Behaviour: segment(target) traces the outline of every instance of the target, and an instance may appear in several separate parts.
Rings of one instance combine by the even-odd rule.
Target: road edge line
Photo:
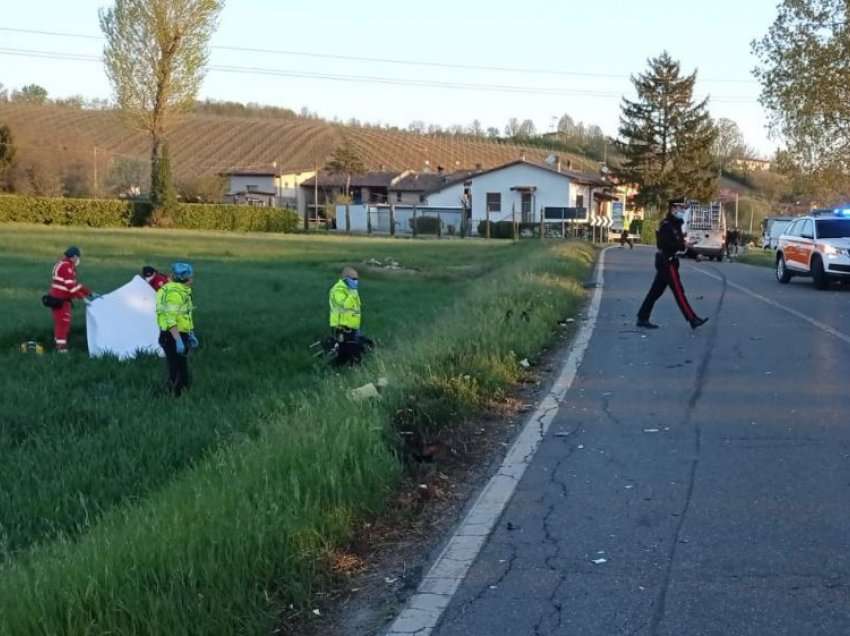
[[[604,285],[605,254],[612,246],[600,250],[594,277],[595,288],[588,307],[586,319],[569,347],[569,354],[547,395],[527,419],[521,432],[511,447],[497,472],[487,483],[419,585],[417,590],[386,632],[384,636],[429,636],[436,627],[460,585],[466,576],[514,493],[515,489],[535,455],[574,380],[593,335],[598,317]]]

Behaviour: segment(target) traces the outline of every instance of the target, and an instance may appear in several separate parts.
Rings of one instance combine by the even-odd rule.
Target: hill
[[[272,170],[275,164],[280,171],[305,169],[324,164],[336,148],[348,140],[370,170],[400,170],[442,166],[448,170],[481,167],[488,168],[513,160],[524,154],[530,160],[541,161],[552,152],[545,149],[465,136],[424,135],[385,129],[350,127],[314,119],[269,119],[189,113],[176,120],[167,137],[177,178],[211,175],[230,170]],[[0,123],[9,124],[20,153],[26,153],[29,149],[83,157],[104,171],[115,158],[146,159],[149,150],[146,136],[129,128],[117,111],[91,110],[52,105],[40,106],[8,103],[0,105]],[[574,169],[595,171],[598,165],[590,159],[568,153],[559,153]]]

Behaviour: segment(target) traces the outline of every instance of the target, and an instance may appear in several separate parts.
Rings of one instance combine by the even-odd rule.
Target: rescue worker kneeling
[[[372,342],[361,334],[361,302],[358,289],[359,285],[358,273],[352,267],[345,267],[342,272],[340,280],[332,287],[329,294],[330,316],[330,326],[333,331],[337,355],[334,363],[341,365],[348,365],[358,363],[367,349],[371,347]]]
[[[189,388],[190,384],[188,365],[188,350],[197,348],[199,343],[194,334],[192,292],[193,270],[191,264],[178,262],[173,264],[170,280],[157,291],[156,298],[157,323],[160,329],[159,343],[165,353],[168,368],[169,388],[175,396],[179,396],[183,390]]]

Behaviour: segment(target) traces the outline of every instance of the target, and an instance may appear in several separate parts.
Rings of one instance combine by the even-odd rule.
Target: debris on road
[[[644,429],[643,433],[659,433],[660,431],[659,429],[655,428],[651,428],[649,429]]]
[[[599,565],[607,563],[607,559],[603,558],[599,558],[599,559],[592,560],[592,563],[596,565]]]
[[[531,365],[528,359],[526,358],[525,358],[519,362],[519,365],[524,368],[527,369],[531,367]]]

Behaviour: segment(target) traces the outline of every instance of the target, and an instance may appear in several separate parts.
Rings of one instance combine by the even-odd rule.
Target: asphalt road
[[[850,634],[850,287],[822,293],[803,280],[780,286],[769,269],[735,264],[683,263],[681,278],[697,312],[712,320],[694,334],[679,313],[668,290],[652,316],[663,328],[653,333],[634,329],[634,315],[652,279],[652,250],[610,250],[607,254],[604,293],[596,329],[573,387],[498,524],[434,632],[442,636],[479,636],[551,634],[779,635]]]

